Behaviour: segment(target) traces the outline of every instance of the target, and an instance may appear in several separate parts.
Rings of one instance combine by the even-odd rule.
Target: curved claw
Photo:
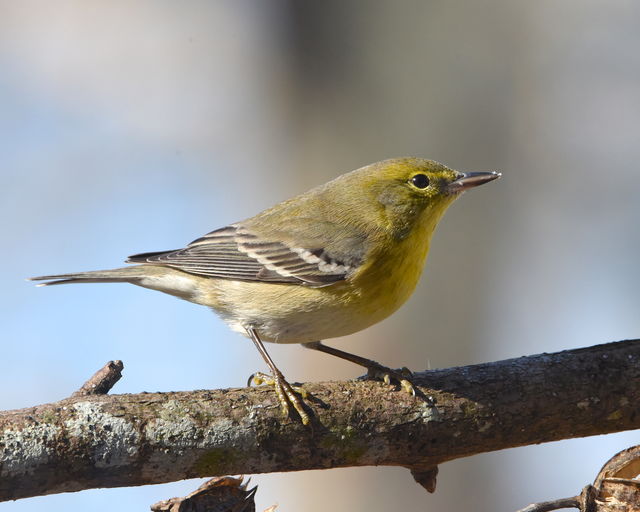
[[[295,409],[304,425],[310,424],[310,418],[304,408],[304,404],[303,400],[308,397],[308,393],[302,387],[296,386],[291,386],[284,378],[281,374],[273,376],[260,372],[256,372],[249,377],[248,386],[251,386],[251,384],[272,386],[277,394],[281,407],[282,412],[284,416],[289,416],[290,404]],[[301,395],[302,399],[297,395]]]
[[[405,377],[410,378],[414,377],[413,376],[413,373],[410,369],[405,366],[404,366],[400,369],[400,373],[402,373]]]
[[[406,392],[410,394],[414,397],[416,396],[416,392],[414,387],[412,383],[408,380],[404,379],[400,381],[401,388]]]
[[[275,379],[270,375],[263,372],[258,371],[250,375],[247,382],[247,386],[250,387],[254,385],[258,386],[263,385],[275,386]]]
[[[393,380],[398,383],[403,391],[415,397],[416,395],[416,390],[410,379],[414,375],[408,368],[404,367],[399,370],[394,370],[378,364],[376,364],[368,367],[368,377],[374,379],[382,380],[387,385],[391,385]]]

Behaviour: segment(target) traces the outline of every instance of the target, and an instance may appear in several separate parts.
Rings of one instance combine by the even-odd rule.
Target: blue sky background
[[[474,363],[637,337],[640,332],[638,202],[640,147],[640,8],[632,2],[489,2],[481,7],[472,2],[328,3],[253,2],[41,2],[0,2],[0,215],[3,220],[0,313],[4,330],[0,406],[6,410],[54,401],[69,395],[109,359],[123,359],[126,371],[112,392],[164,391],[243,386],[248,375],[264,366],[250,342],[233,333],[208,310],[155,292],[126,285],[89,285],[37,289],[23,278],[40,274],[115,267],[132,253],[177,248],[213,229],[241,219],[348,170],[391,156],[412,155],[434,158],[460,170],[502,170],[504,179],[465,196],[448,212],[437,233],[425,275],[412,300],[390,320],[334,344],[389,364],[417,369]],[[365,468],[256,476],[259,511],[276,502],[282,510],[418,510],[513,510],[529,503],[577,493],[615,452],[639,441],[635,432],[502,451],[448,463],[441,468],[438,493],[430,497],[400,468]],[[116,499],[124,510],[146,510],[152,502],[193,491],[198,481],[137,488],[89,491],[0,504],[0,511],[109,510]],[[327,380],[357,377],[359,368],[294,346],[268,347],[289,380]]]

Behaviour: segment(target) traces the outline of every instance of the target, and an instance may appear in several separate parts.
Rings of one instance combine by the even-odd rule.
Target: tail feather
[[[41,276],[28,278],[32,281],[43,281],[36,286],[45,286],[76,283],[95,283],[124,282],[163,292],[187,300],[201,304],[210,305],[207,293],[202,294],[199,286],[205,278],[190,275],[180,270],[174,269],[160,265],[143,264],[109,270],[105,270]]]

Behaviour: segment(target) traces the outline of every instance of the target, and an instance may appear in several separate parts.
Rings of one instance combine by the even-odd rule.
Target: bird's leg
[[[319,341],[301,344],[306,348],[316,350],[347,360],[363,367],[367,369],[369,378],[380,379],[389,384],[392,379],[397,381],[404,391],[414,396],[417,394],[412,383],[409,379],[412,374],[407,368],[403,368],[399,371],[394,370],[384,366],[372,360],[334,348],[324,345]]]
[[[309,416],[304,408],[304,402],[300,398],[293,387],[288,383],[269,355],[258,335],[257,331],[253,328],[246,328],[247,332],[272,373],[271,378],[263,373],[259,372],[251,376],[249,382],[251,383],[272,385],[276,392],[284,415],[288,416],[290,404],[294,407],[300,417],[303,424],[305,425],[309,424],[310,420]]]

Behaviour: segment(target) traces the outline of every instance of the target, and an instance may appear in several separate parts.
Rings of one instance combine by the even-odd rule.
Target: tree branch
[[[446,461],[488,451],[557,440],[640,428],[640,339],[551,354],[545,354],[471,366],[422,372],[413,379],[436,403],[417,399],[376,382],[358,381],[305,384],[314,420],[311,428],[281,417],[279,404],[272,389],[254,388],[185,392],[79,396],[40,406],[0,413],[0,501],[93,488],[141,485],[198,477],[369,465],[406,466],[429,484],[433,484],[435,466]]]

